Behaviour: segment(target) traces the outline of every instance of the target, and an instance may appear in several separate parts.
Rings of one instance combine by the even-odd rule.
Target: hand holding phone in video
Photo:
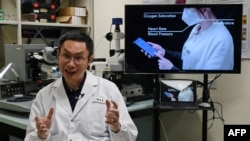
[[[159,59],[158,60],[158,65],[160,70],[169,70],[173,68],[174,66],[172,62],[168,59],[165,58],[158,53],[160,52],[157,52],[156,55]]]
[[[148,56],[148,58],[156,57],[160,58],[158,60],[159,69],[162,70],[168,70],[172,69],[173,65],[174,66],[172,62],[169,60],[165,58],[164,57],[165,53],[165,49],[161,46],[158,44],[151,42],[147,42],[142,39],[143,38],[138,37],[134,42],[138,47],[140,47],[142,52],[147,56]]]
[[[150,58],[154,57],[155,55],[156,50],[140,37],[138,37],[134,42],[135,45],[136,43],[137,47],[138,47],[142,50],[141,51],[145,53],[147,57],[148,56]]]
[[[160,45],[152,42],[147,42],[150,46],[156,50],[155,54],[157,58],[158,57],[161,58],[159,57],[164,57],[165,53],[165,49]]]
[[[168,70],[172,69],[173,65],[174,66],[172,62],[168,59],[164,57],[165,53],[165,49],[164,48],[163,49],[161,45],[151,42],[146,42],[156,50],[155,54],[155,58],[156,57],[160,58],[158,60],[158,65],[160,70]]]

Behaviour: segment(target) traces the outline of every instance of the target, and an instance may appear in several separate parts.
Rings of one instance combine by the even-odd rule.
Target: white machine
[[[112,25],[115,25],[115,28],[114,33],[109,32],[109,33],[106,34],[106,39],[110,41],[113,39],[114,39],[115,43],[115,47],[114,54],[109,58],[105,60],[107,61],[97,62],[99,61],[95,62],[95,61],[91,64],[90,69],[90,71],[96,75],[103,77],[103,72],[106,71],[111,71],[109,72],[118,71],[123,71],[124,69],[124,52],[123,54],[120,48],[120,40],[124,38],[124,32],[123,34],[120,30],[119,24],[120,26],[122,23],[122,18],[113,18],[112,21]]]
[[[20,80],[25,82],[28,81],[34,81],[41,78],[47,77],[44,72],[51,72],[52,69],[57,66],[57,59],[55,55],[55,51],[56,47],[52,46],[47,46],[44,44],[26,44],[20,45],[10,44],[6,44],[5,47],[5,54],[9,54],[5,56],[5,64],[7,64],[11,63],[16,64],[15,68],[18,75],[19,73],[20,77]]]

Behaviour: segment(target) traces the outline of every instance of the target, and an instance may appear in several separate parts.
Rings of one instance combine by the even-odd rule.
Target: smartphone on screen
[[[134,41],[134,45],[135,44],[143,50],[148,54],[153,57],[155,56],[155,54],[156,50],[152,47],[145,41],[140,37],[139,37]]]

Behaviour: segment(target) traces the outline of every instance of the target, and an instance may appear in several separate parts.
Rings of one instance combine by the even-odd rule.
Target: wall
[[[114,26],[113,24],[111,28],[112,20],[112,18],[123,18],[123,24],[121,25],[120,26],[121,32],[124,32],[124,8],[125,3],[134,4],[140,4],[142,0],[94,0],[94,31],[95,51],[95,57],[101,58],[105,58],[109,57],[109,52],[110,46],[112,50],[113,49],[115,48],[114,41],[109,42],[105,37],[108,32],[114,32]],[[121,39],[120,42],[121,47],[119,48],[123,49],[124,47],[124,39]]]
[[[223,110],[224,124],[250,124],[250,93],[249,95],[250,87],[249,88],[250,80],[250,60],[242,60],[242,74],[223,74],[216,82],[217,88],[212,90],[211,91],[211,98],[215,101],[221,103],[223,106]],[[101,58],[105,58],[109,57],[108,51],[110,46],[109,42],[103,37],[110,31],[110,27],[113,17],[119,17],[124,18],[124,4],[139,4],[143,0],[94,0],[94,38],[96,50],[95,51],[95,57]],[[163,128],[165,129],[161,129],[161,141],[180,141],[184,140],[191,141],[201,141],[201,122],[202,118],[201,111],[198,111],[194,113],[190,113],[189,111],[174,111],[172,112],[165,113],[161,116]],[[208,141],[223,141],[223,124],[220,119],[216,119],[212,125],[211,129],[208,129]],[[188,78],[202,80],[204,76],[200,75],[168,75],[167,78]],[[212,112],[209,110],[208,115],[209,119],[212,115]],[[220,113],[220,107],[216,103],[216,108]],[[121,25],[121,31],[124,31],[124,25]],[[122,39],[121,43],[122,49],[123,47],[124,41]],[[114,48],[113,42],[111,42],[111,47]],[[208,76],[212,78],[213,74]],[[212,123],[208,122],[208,126]],[[165,130],[166,134],[164,136],[164,131]]]
[[[2,68],[3,67],[5,62],[4,61],[5,56],[4,53],[4,45],[3,38],[0,38],[0,68]],[[0,28],[0,37],[3,37],[2,30],[2,28]]]

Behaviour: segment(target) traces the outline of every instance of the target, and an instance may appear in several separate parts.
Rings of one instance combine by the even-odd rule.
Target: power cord
[[[95,45],[95,50],[97,50],[100,44],[104,37],[103,35],[99,40],[96,46]]]
[[[110,30],[105,36],[105,37],[109,42],[109,52],[111,49],[111,42],[113,39],[113,33],[111,32],[112,30],[112,23],[110,26]],[[110,55],[111,57],[111,54]]]
[[[208,87],[210,90],[215,80],[219,78],[221,75],[222,74],[216,74],[214,78],[210,81],[208,83]]]
[[[216,74],[214,78],[210,81],[208,83],[208,89],[207,94],[204,94],[209,97],[205,98],[209,100],[207,101],[210,102],[212,107],[215,109],[212,110],[213,114],[212,117],[207,119],[207,122],[211,121],[211,124],[207,127],[208,129],[212,128],[214,121],[214,120],[218,119],[221,120],[222,124],[224,124],[224,120],[225,121],[223,117],[223,105],[221,103],[217,102],[213,102],[210,96],[210,90],[215,80],[219,78],[222,75],[220,74]],[[204,84],[201,82],[197,81],[197,87],[204,87]],[[197,100],[198,103],[202,102],[202,101],[204,97],[202,97]],[[220,106],[220,110],[219,112],[215,105],[213,104],[218,104],[216,105]]]
[[[213,124],[215,119],[219,119],[222,123],[223,124],[224,124],[224,120],[225,121],[223,117],[223,107],[221,103],[217,102],[213,102],[213,104],[216,104],[220,106],[220,113],[215,107],[214,105],[214,108],[212,117],[207,120],[207,122],[211,121],[211,123],[209,127],[208,125],[208,129],[212,128]],[[216,115],[217,113],[217,117]]]
[[[222,75],[220,74],[216,74],[214,78],[210,81],[208,83],[208,90],[206,96],[209,96],[205,99],[211,100],[209,101],[212,102],[210,96],[210,90],[215,80],[216,80]],[[197,87],[204,87],[204,84],[202,82],[198,81],[197,82]],[[198,103],[202,102],[202,99],[205,97],[202,97],[197,100]]]
[[[160,116],[159,115],[159,119],[161,127],[163,131],[164,135],[166,141],[169,141],[166,131],[164,127],[163,122]]]

